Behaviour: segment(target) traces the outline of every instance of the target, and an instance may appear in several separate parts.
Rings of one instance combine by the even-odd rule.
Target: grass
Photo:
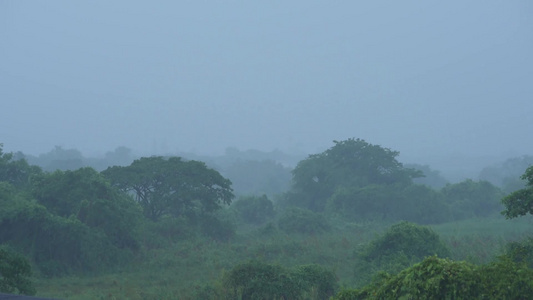
[[[251,259],[260,259],[289,267],[302,264],[317,263],[335,271],[341,285],[353,287],[357,284],[354,269],[357,259],[354,255],[354,250],[361,245],[366,244],[390,225],[373,223],[361,224],[338,222],[332,232],[316,235],[288,235],[279,231],[264,235],[260,230],[243,230],[233,241],[226,243],[215,242],[205,238],[196,238],[171,244],[167,247],[158,249],[145,249],[130,266],[128,270],[118,273],[106,274],[98,276],[50,278],[36,278],[35,285],[39,296],[79,300],[92,299],[194,299],[195,293],[209,284],[213,285],[220,276],[238,263]],[[526,217],[514,220],[506,220],[500,217],[477,219],[432,226],[433,230],[438,233],[451,250],[453,259],[470,261],[476,263],[486,263],[501,253],[505,243],[533,234],[533,218]]]

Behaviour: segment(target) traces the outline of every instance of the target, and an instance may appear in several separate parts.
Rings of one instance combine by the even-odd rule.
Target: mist
[[[399,151],[403,161],[424,163],[451,168],[450,162],[456,162],[455,173],[467,162],[481,166],[491,161],[532,153],[533,112],[532,5],[529,1],[456,1],[436,2],[394,1],[362,2],[274,1],[260,3],[240,1],[221,2],[67,1],[39,2],[1,1],[0,6],[0,95],[2,102],[0,113],[0,140],[6,151],[20,151],[36,155],[58,146],[77,149],[89,155],[101,154],[120,146],[130,147],[139,153],[192,152],[213,155],[221,154],[229,147],[267,151],[277,149],[291,153],[316,153],[330,147],[333,141],[355,137]]]

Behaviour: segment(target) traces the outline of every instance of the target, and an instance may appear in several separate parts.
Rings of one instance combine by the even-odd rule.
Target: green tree
[[[40,168],[36,166],[30,166],[25,159],[20,158],[16,159],[14,153],[4,153],[2,147],[3,149],[3,144],[0,143],[0,181],[7,182],[14,186],[24,188],[28,186],[30,182],[30,178],[35,175],[41,174],[42,172]]]
[[[39,176],[34,181],[33,196],[52,213],[64,218],[74,217],[89,227],[103,231],[115,245],[121,248],[138,248],[137,231],[142,221],[142,210],[134,200],[111,186],[107,179],[102,175],[90,167],[86,167],[73,171],[57,171]]]
[[[28,295],[34,295],[36,292],[30,279],[32,275],[31,265],[26,258],[4,246],[0,246],[0,292],[9,293],[18,293]]]
[[[474,217],[482,217],[497,213],[501,208],[501,199],[504,195],[500,189],[487,181],[482,181],[476,182],[469,179],[459,183],[453,184],[449,184],[440,190],[449,206],[450,205],[452,213],[455,219],[462,219]]]
[[[349,139],[344,141],[334,141],[335,145],[331,148],[319,154],[315,154],[300,162],[293,171],[293,192],[289,200],[293,204],[306,207],[315,211],[323,211],[327,200],[340,187],[361,187],[372,185],[411,184],[413,178],[421,176],[421,172],[412,169],[404,168],[402,164],[396,160],[399,152],[368,143],[360,139]]]
[[[521,216],[528,214],[533,214],[533,166],[530,166],[521,177],[521,179],[525,180],[527,183],[525,188],[514,192],[507,196],[502,199],[502,202],[506,209],[501,213],[508,218],[513,218]]]
[[[134,194],[144,211],[144,215],[155,222],[164,215],[183,216],[196,216],[206,213],[211,213],[221,208],[221,204],[230,204],[234,197],[231,186],[231,181],[225,178],[216,171],[207,167],[203,162],[195,161],[184,161],[178,157],[165,158],[161,157],[145,157],[135,161],[129,166],[122,167],[118,166],[111,167],[102,172],[111,181],[113,185],[125,192]]]

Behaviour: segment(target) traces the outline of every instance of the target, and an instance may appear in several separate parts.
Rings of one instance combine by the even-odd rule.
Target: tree
[[[525,215],[529,213],[533,215],[533,166],[530,166],[520,178],[527,181],[526,188],[516,191],[507,196],[502,199],[505,209],[502,213],[507,218],[513,218]]]
[[[74,217],[91,228],[103,231],[115,245],[121,248],[137,248],[137,231],[142,221],[142,215],[141,210],[137,203],[130,197],[113,188],[105,177],[90,167],[86,167],[73,171],[57,171],[40,176],[35,179],[33,190],[34,197],[52,213],[64,218]]]
[[[413,179],[422,175],[420,171],[404,168],[402,164],[396,160],[399,152],[368,143],[363,140],[354,138],[343,141],[334,141],[335,145],[331,148],[319,154],[315,154],[300,162],[293,171],[293,196],[289,200],[297,205],[304,206],[315,211],[323,211],[327,200],[340,187],[361,187],[372,185],[411,184]]]
[[[164,215],[183,216],[196,216],[200,214],[212,212],[221,208],[221,204],[230,204],[234,197],[231,185],[231,181],[225,178],[216,171],[207,167],[203,162],[195,161],[184,161],[178,157],[165,158],[161,157],[145,157],[134,161],[130,166],[123,167],[117,166],[111,167],[102,172],[113,184],[124,192],[133,193],[144,210],[144,215],[155,222]]]
[[[32,176],[42,173],[41,169],[36,166],[30,166],[25,159],[16,159],[13,153],[3,153],[2,148],[4,146],[0,142],[0,181],[7,182],[17,187],[24,187],[28,185]]]
[[[452,213],[456,220],[464,219],[474,217],[484,217],[496,213],[501,209],[501,205],[500,201],[504,194],[499,188],[487,181],[480,181],[478,182],[468,179],[461,182],[453,184],[449,184],[440,190],[441,191],[447,203],[450,205]]]

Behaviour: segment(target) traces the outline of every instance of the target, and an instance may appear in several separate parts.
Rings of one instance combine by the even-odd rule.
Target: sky
[[[297,153],[316,153],[333,146],[332,140],[358,138],[398,151],[412,160],[458,155],[465,157],[516,156],[533,153],[533,1],[518,1],[176,1],[0,1],[0,139],[5,151],[22,151],[29,154],[48,152],[56,146],[78,149],[89,155],[106,152],[123,145],[144,153],[190,151],[205,154],[223,153],[227,147],[268,151],[276,149]]]

